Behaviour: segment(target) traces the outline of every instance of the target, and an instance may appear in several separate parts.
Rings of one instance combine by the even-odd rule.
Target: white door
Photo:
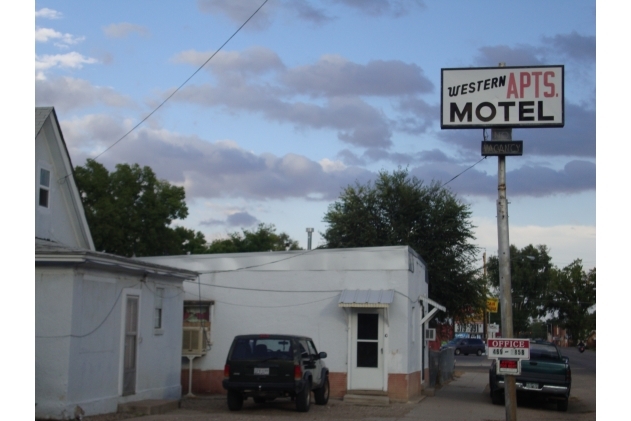
[[[137,339],[138,335],[138,308],[139,296],[127,296],[126,302],[125,323],[124,350],[123,385],[123,396],[135,394],[136,382]]]
[[[350,389],[355,390],[385,390],[384,385],[384,345],[383,310],[377,309],[357,309],[352,313],[351,322],[352,337],[351,344],[350,385]]]

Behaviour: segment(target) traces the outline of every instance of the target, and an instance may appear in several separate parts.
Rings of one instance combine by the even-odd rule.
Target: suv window
[[[273,339],[267,338],[249,339],[237,338],[231,358],[233,360],[262,360],[272,358],[287,360],[293,359],[293,352],[290,341],[286,339]]]
[[[483,341],[480,339],[469,339],[469,343],[473,345],[483,345]]]

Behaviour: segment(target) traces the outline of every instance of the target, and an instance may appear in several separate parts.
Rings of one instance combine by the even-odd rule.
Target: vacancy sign
[[[552,66],[472,68],[441,69],[441,129],[447,129],[507,127],[564,127],[564,65]]]
[[[530,339],[516,339],[504,338],[502,339],[489,339],[487,343],[488,347],[488,351],[487,354],[489,359],[519,359],[530,360]]]

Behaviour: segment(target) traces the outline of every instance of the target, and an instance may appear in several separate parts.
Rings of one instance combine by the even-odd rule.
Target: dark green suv
[[[326,352],[318,352],[311,338],[301,336],[272,334],[237,335],[233,341],[225,363],[223,386],[227,391],[228,408],[233,411],[241,410],[244,400],[251,396],[256,403],[263,403],[279,397],[288,397],[295,399],[297,411],[308,412],[311,402],[311,392],[313,392],[316,404],[324,405],[328,402],[330,390],[328,372],[323,360],[327,356]]]

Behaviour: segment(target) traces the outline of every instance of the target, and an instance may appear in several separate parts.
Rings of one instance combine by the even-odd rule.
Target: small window
[[[164,288],[156,288],[155,298],[154,323],[154,329],[162,329],[162,310],[163,304]]]
[[[40,169],[39,186],[39,206],[47,208],[49,207],[49,202],[50,180],[50,171],[42,168]]]

